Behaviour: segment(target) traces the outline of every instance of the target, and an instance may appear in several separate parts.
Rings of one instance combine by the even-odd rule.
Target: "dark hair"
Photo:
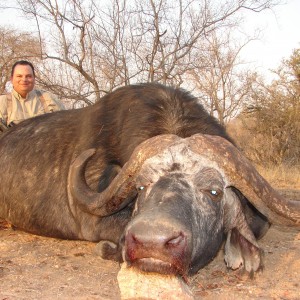
[[[21,60],[16,62],[15,62],[12,67],[11,74],[11,76],[13,76],[15,68],[18,65],[26,65],[30,66],[33,72],[33,76],[35,77],[35,72],[33,64],[30,62],[25,60]]]

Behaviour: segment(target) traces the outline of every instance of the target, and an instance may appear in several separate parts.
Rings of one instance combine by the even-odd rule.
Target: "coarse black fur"
[[[102,98],[100,102],[95,105],[99,108],[100,122],[99,127],[104,125],[97,146],[106,147],[113,150],[107,153],[107,157],[108,161],[118,161],[122,165],[128,160],[134,148],[143,141],[151,137],[162,134],[173,134],[183,137],[187,137],[197,133],[204,133],[214,135],[218,135],[230,139],[224,129],[213,117],[208,114],[199,102],[199,100],[184,90],[167,87],[157,84],[146,84],[142,85],[135,85],[119,89],[112,93]]]
[[[78,205],[70,200],[67,189],[69,169],[72,162],[82,152],[91,148],[96,148],[96,153],[88,162],[85,173],[85,177],[88,184],[92,189],[102,191],[107,187],[120,168],[126,163],[136,146],[147,139],[162,134],[174,134],[183,138],[199,133],[221,136],[231,141],[224,128],[211,116],[207,113],[196,97],[181,89],[151,83],[128,86],[120,88],[105,96],[98,102],[91,106],[82,109],[62,111],[44,115],[29,119],[3,133],[0,137],[0,217],[7,220],[17,227],[27,231],[42,235],[70,239],[81,239],[93,241],[108,240],[117,244],[126,225],[130,221],[132,210],[131,205],[112,215],[104,217],[100,217],[81,211]]]
[[[120,88],[105,96],[98,102],[93,105],[82,109],[61,111],[29,119],[3,133],[0,138],[0,217],[7,219],[18,227],[28,231],[45,235],[65,238],[98,240],[104,237],[97,232],[100,223],[106,222],[105,227],[115,220],[118,216],[109,217],[104,220],[91,219],[87,216],[74,216],[74,210],[70,209],[66,187],[68,174],[71,163],[83,150],[96,147],[97,151],[86,167],[86,179],[89,185],[95,190],[99,186],[102,191],[108,184],[114,174],[109,174],[125,164],[135,147],[143,141],[156,135],[169,133],[183,137],[187,137],[197,133],[205,133],[213,135],[219,135],[229,139],[223,127],[212,117],[207,113],[197,99],[184,90],[165,86],[158,84],[140,84]],[[119,213],[127,218],[128,214],[123,211]],[[79,231],[89,231],[89,233],[79,233]]]

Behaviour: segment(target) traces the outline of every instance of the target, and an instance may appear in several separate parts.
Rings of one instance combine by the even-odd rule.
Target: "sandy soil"
[[[8,228],[0,223],[0,300],[35,299],[120,299],[120,294],[117,282],[117,274],[120,268],[118,263],[101,260],[94,252],[95,244],[82,241],[70,241],[41,237]],[[252,279],[238,271],[233,272],[226,269],[221,252],[207,267],[198,272],[195,276],[189,279],[189,284],[194,293],[196,299],[284,299],[300,299],[300,233],[299,229],[272,227],[260,243],[265,252],[265,266],[264,271],[258,274]],[[283,193],[288,197],[300,200],[300,190],[287,190]]]

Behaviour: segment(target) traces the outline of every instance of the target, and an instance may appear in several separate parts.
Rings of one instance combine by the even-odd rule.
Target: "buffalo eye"
[[[146,188],[144,186],[140,186],[138,187],[137,188],[138,191],[142,191]]]
[[[204,190],[204,193],[208,196],[214,201],[220,201],[223,195],[223,192],[221,190],[217,189],[206,189],[208,190]]]
[[[219,194],[217,190],[212,190],[211,189],[210,194],[214,196],[218,196],[218,194]]]

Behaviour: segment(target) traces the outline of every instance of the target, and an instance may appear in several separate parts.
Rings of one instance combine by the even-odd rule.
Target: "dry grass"
[[[276,166],[265,168],[258,166],[257,165],[257,169],[264,178],[268,180],[268,181],[274,188],[283,189],[300,189],[300,166],[286,166],[280,165],[282,166]]]

